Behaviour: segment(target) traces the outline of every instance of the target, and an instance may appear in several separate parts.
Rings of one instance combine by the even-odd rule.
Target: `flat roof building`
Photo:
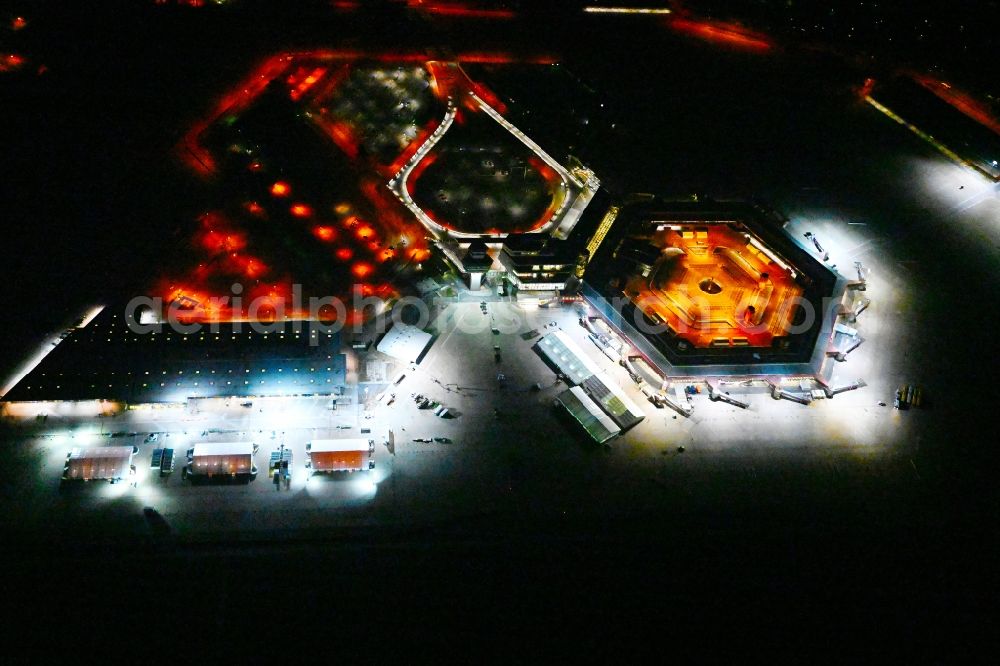
[[[312,322],[293,321],[254,326],[245,322],[200,325],[194,332],[180,333],[165,325],[157,331],[138,333],[126,324],[123,307],[108,307],[85,328],[75,329],[4,396],[4,402],[109,400],[132,404],[182,402],[189,398],[271,396],[331,393],[346,381],[346,357],[340,353],[340,335],[311,327]]]
[[[418,363],[433,340],[432,335],[412,325],[397,323],[386,334],[378,344],[376,349],[380,352],[408,363]]]

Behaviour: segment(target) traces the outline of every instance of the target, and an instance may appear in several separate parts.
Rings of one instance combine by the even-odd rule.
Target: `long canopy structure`
[[[586,379],[599,372],[599,368],[573,340],[564,331],[557,331],[542,338],[538,344],[538,348],[551,363],[573,384],[581,384]]]
[[[586,393],[581,387],[575,386],[561,393],[557,398],[560,403],[584,428],[591,437],[599,444],[608,441],[622,431],[614,422]]]

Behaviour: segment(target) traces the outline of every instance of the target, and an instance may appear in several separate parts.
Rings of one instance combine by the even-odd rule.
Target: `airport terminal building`
[[[853,312],[855,289],[864,289],[863,281],[851,281],[785,231],[783,217],[753,202],[648,201],[622,205],[614,224],[590,259],[581,289],[593,312],[633,345],[641,358],[665,376],[724,376],[729,375],[828,376],[842,340],[837,339],[844,326],[837,327],[838,317]]]

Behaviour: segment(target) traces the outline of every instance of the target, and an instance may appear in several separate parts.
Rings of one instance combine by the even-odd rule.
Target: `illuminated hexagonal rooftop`
[[[797,300],[804,291],[795,281],[793,268],[782,266],[776,257],[769,256],[769,250],[733,223],[699,223],[659,224],[651,236],[628,240],[620,251],[631,254],[636,258],[638,271],[625,280],[623,291],[650,319],[666,322],[679,339],[695,347],[727,346],[731,345],[769,347],[784,336],[791,325]]]
[[[597,310],[620,329],[651,362],[668,374],[818,374],[823,366],[834,317],[830,316],[846,289],[847,282],[784,232],[782,219],[772,212],[744,202],[646,202],[624,205],[610,232],[596,249],[586,271],[584,293]]]

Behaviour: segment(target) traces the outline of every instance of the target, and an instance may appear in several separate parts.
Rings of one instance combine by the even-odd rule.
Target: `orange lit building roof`
[[[724,224],[709,225],[693,224],[664,229],[655,233],[649,243],[659,251],[648,273],[631,276],[625,287],[625,294],[649,316],[666,322],[678,336],[696,347],[743,345],[767,348],[790,328],[794,302],[804,293],[788,269],[781,267],[750,242],[747,236]]]

